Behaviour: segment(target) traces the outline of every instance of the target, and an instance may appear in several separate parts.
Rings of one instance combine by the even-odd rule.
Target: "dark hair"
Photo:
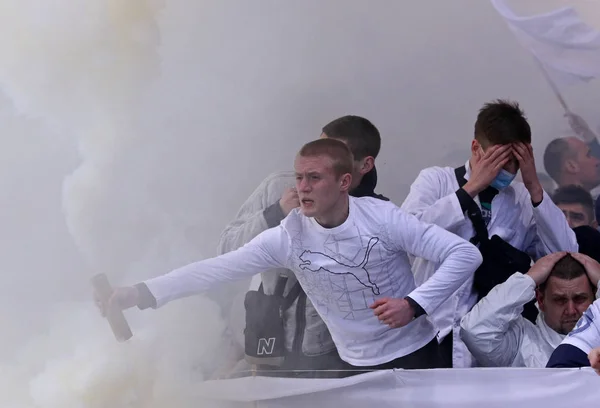
[[[586,255],[600,263],[600,231],[590,226],[583,225],[573,229],[574,233],[575,231],[576,238],[579,248],[578,252],[582,254]],[[592,283],[596,285],[597,281]]]
[[[322,132],[329,138],[345,141],[353,155],[355,160],[360,160],[369,156],[376,158],[379,153],[381,144],[380,134],[377,128],[368,120],[362,117],[351,115],[347,115],[334,120],[323,127]]]
[[[590,193],[585,189],[579,186],[573,185],[568,185],[556,189],[552,197],[553,202],[557,205],[562,204],[581,204],[586,210],[590,219],[590,221],[594,219],[594,201]]]
[[[353,168],[353,156],[347,145],[340,141],[328,138],[324,138],[315,140],[304,145],[299,151],[298,156],[304,157],[325,156],[330,158],[333,162],[333,169],[336,176],[339,177],[344,174],[348,173],[352,174]]]
[[[479,111],[474,127],[474,134],[477,141],[484,146],[489,145],[509,144],[519,142],[531,144],[531,130],[524,113],[516,102],[512,102],[505,100],[499,99],[485,104]]]
[[[555,182],[559,183],[563,164],[565,157],[570,149],[566,138],[559,138],[551,141],[546,147],[543,159],[545,171]]]
[[[554,266],[549,276],[550,277],[555,277],[559,279],[568,280],[572,280],[587,274],[584,266],[578,261],[569,254],[567,254],[557,262]],[[547,280],[539,285],[539,289],[544,292],[547,284]]]

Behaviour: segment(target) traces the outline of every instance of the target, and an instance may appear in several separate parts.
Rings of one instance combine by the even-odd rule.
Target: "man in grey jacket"
[[[277,225],[295,208],[299,206],[298,195],[294,188],[295,176],[293,171],[275,173],[268,176],[249,197],[239,210],[234,220],[226,227],[221,236],[218,249],[219,254],[230,252],[244,245],[262,232]],[[345,366],[339,356],[326,326],[305,294],[301,290],[291,306],[284,313],[285,343],[287,354],[283,364],[278,370],[283,376],[285,371],[294,370],[314,370],[337,369]],[[351,193],[355,197],[369,196],[387,200],[384,196],[374,193],[377,177],[374,162],[379,152],[381,143],[379,131],[369,120],[358,116],[348,115],[332,121],[322,129],[321,138],[326,137],[342,141],[348,145],[354,157],[353,183]],[[275,273],[263,273],[260,278],[262,289],[266,295],[273,295],[281,276],[287,277],[283,295],[288,296],[297,283],[294,274],[287,270],[280,270]],[[239,321],[231,323],[231,330],[238,335],[243,331],[243,320],[238,316],[242,305],[235,305],[232,314]],[[244,353],[239,349],[239,358]]]

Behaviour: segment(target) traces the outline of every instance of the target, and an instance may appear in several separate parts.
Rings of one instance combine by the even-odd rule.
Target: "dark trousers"
[[[367,371],[378,370],[401,369],[426,369],[439,368],[441,367],[440,354],[437,338],[435,338],[423,347],[405,356],[400,357],[389,362],[374,366],[363,367],[355,366],[349,366],[356,370],[363,370]]]
[[[441,368],[453,368],[453,332],[451,331],[443,340],[440,344],[439,348],[440,352]]]

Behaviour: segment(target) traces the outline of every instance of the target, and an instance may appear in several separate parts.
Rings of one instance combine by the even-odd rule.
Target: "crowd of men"
[[[476,117],[469,156],[461,167],[432,167],[420,171],[401,207],[376,192],[377,176],[375,163],[381,147],[380,131],[367,119],[357,116],[343,116],[324,126],[319,138],[302,146],[295,159],[293,172],[276,172],[265,179],[251,195],[221,235],[218,257],[197,262],[130,287],[116,288],[109,303],[98,302],[103,313],[110,308],[156,308],[179,298],[209,291],[217,284],[250,278],[254,281],[245,297],[245,328],[230,327],[244,335],[242,344],[231,343],[231,373],[251,366],[265,375],[296,376],[344,376],[371,370],[395,368],[412,369],[466,367],[600,367],[600,299],[600,237],[590,190],[600,185],[600,144],[580,116],[568,114],[576,136],[551,141],[544,154],[545,170],[558,186],[555,192],[544,186],[533,156],[530,126],[521,108],[514,102],[499,100],[484,104]],[[519,171],[522,182],[514,181]]]

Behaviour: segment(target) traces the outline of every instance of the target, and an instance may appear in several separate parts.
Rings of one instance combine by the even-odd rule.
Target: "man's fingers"
[[[509,162],[510,158],[511,157],[506,157],[497,163],[493,164],[492,166],[493,170],[497,172],[501,169]]]
[[[572,255],[571,256],[584,265],[591,261],[593,259],[586,255],[581,253],[574,252],[570,254]]]
[[[550,257],[558,259],[562,259],[568,253],[565,251],[560,251],[550,254],[549,257]]]
[[[496,167],[503,162],[507,162],[510,158],[511,153],[512,155],[512,151],[511,149],[507,149],[507,150],[501,152],[500,154],[496,155],[490,157],[486,163],[488,165],[495,168]]]
[[[385,312],[389,309],[389,305],[385,304],[384,305],[378,306],[378,307],[374,309],[374,314],[379,317]]]
[[[375,302],[369,307],[373,309],[374,309],[382,305],[386,304],[389,300],[388,296],[384,298],[382,298],[375,300]]]
[[[485,159],[489,162],[494,162],[497,158],[502,156],[505,154],[510,153],[510,145],[495,145],[486,152],[484,159]]]
[[[532,157],[533,157],[531,145],[527,145],[522,143],[517,143],[512,145],[514,151],[520,155],[523,159],[528,159]]]
[[[594,369],[599,370],[600,368],[600,348],[592,349],[588,356],[590,363],[590,364]]]
[[[560,251],[562,252],[557,252],[550,254],[543,258],[549,263],[553,265],[561,259],[568,253],[564,251]]]
[[[515,148],[513,148],[512,152],[519,162],[521,163],[525,161],[524,156]]]
[[[394,311],[388,309],[388,310],[383,313],[380,316],[379,314],[379,319],[384,321],[389,320],[395,315]]]

